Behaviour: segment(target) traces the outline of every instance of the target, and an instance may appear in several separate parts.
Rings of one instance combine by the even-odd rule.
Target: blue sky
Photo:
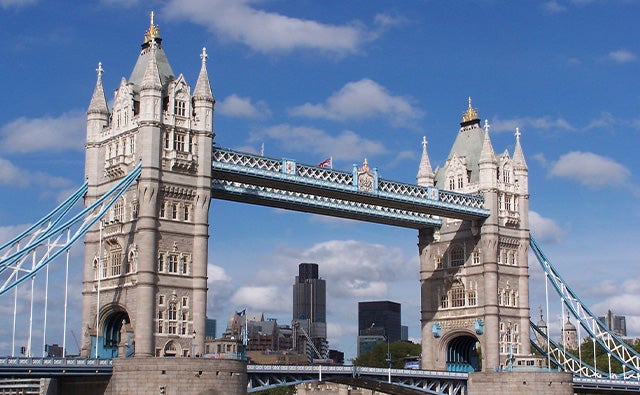
[[[98,61],[103,63],[103,84],[109,101],[122,77],[129,78],[149,22],[149,12],[154,9],[165,51],[173,69],[195,87],[202,47],[207,47],[209,73],[216,102],[216,145],[258,153],[263,143],[265,155],[292,158],[312,165],[333,156],[334,168],[347,170],[366,159],[385,178],[414,183],[424,135],[433,167],[444,164],[470,96],[482,119],[489,119],[494,150],[513,153],[515,128],[520,127],[522,144],[529,168],[531,229],[567,281],[595,312],[626,315],[629,334],[640,337],[639,241],[640,189],[638,149],[640,145],[639,2],[630,0],[478,1],[246,1],[40,1],[0,0],[0,72],[2,84],[0,127],[0,242],[5,240],[52,209],[83,181],[85,114],[95,84]],[[208,316],[218,319],[218,334],[232,311],[245,308],[288,323],[291,318],[291,288],[299,262],[317,262],[327,285],[329,339],[332,347],[345,351],[347,359],[356,356],[357,301],[390,300],[402,303],[403,321],[413,339],[420,337],[417,231],[227,202],[211,202]],[[70,326],[79,332],[81,249],[74,254]],[[532,313],[537,318],[537,305],[543,303],[544,285],[538,263],[530,258]],[[11,315],[13,299],[0,301],[0,312]],[[10,352],[11,339],[1,335],[0,354]],[[25,292],[20,294],[21,317],[28,317]],[[50,298],[52,311],[59,309],[59,298]]]

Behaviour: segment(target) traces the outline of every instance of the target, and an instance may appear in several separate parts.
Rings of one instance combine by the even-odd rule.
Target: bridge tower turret
[[[420,229],[418,243],[421,260],[422,336],[422,367],[426,369],[444,369],[452,371],[490,371],[505,364],[509,355],[529,355],[529,341],[528,262],[527,253],[529,236],[528,221],[528,177],[518,131],[516,135],[516,146],[513,159],[507,151],[496,156],[491,143],[488,122],[482,127],[476,110],[470,104],[462,117],[460,128],[445,164],[435,172],[434,184],[438,189],[470,194],[479,194],[484,197],[486,209],[490,210],[490,216],[481,223],[475,221],[443,218],[443,225],[438,229]],[[421,160],[419,176],[424,172]],[[429,180],[422,176],[423,183]]]
[[[187,356],[203,352],[206,315],[208,217],[210,196],[214,101],[206,66],[206,51],[203,50],[201,68],[193,96],[183,75],[175,77],[163,48],[158,26],[154,24],[152,12],[150,26],[146,33],[139,56],[129,79],[122,78],[116,91],[112,111],[107,108],[102,85],[102,66],[98,70],[98,80],[87,115],[87,141],[85,173],[90,186],[84,204],[93,203],[140,163],[143,170],[136,186],[129,189],[114,205],[99,225],[87,233],[85,240],[85,257],[83,285],[83,328],[82,355],[106,357],[125,356]]]

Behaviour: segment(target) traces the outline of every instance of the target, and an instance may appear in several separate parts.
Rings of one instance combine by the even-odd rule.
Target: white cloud
[[[551,13],[558,13],[566,11],[566,7],[562,5],[557,1],[555,0],[551,0],[553,1],[548,1],[543,4],[543,9],[548,12]]]
[[[29,177],[28,172],[15,166],[9,161],[0,157],[0,184],[4,184],[14,186],[19,186],[23,187],[29,185]]]
[[[233,117],[258,119],[262,119],[270,117],[271,113],[265,101],[259,101],[255,103],[249,98],[239,96],[235,94],[232,94],[216,105],[216,109],[223,115]]]
[[[630,175],[629,169],[613,160],[590,152],[573,151],[563,155],[552,165],[549,171],[549,175],[571,179],[579,182],[589,187],[596,189],[612,186],[615,187],[627,186]]]
[[[232,279],[225,271],[225,269],[219,266],[209,263],[207,269],[207,274],[208,278],[207,283],[208,288],[207,299],[207,310],[216,312],[221,311],[228,306],[230,297],[231,298],[236,287],[232,283]]]
[[[318,161],[325,159],[327,157],[332,156],[334,160],[363,160],[363,158],[373,155],[384,153],[385,149],[382,143],[363,138],[351,131],[344,131],[336,137],[328,135],[325,131],[310,127],[296,127],[284,124],[280,124],[258,132],[251,133],[251,141],[263,141],[264,136],[280,142],[285,150],[293,152],[301,152],[314,153],[318,154]]]
[[[363,80],[348,83],[337,92],[331,95],[324,103],[316,104],[307,103],[289,110],[291,116],[297,116],[335,120],[340,120],[374,118],[387,118],[394,125],[407,125],[423,116],[422,111],[412,105],[411,99],[390,94],[386,89],[371,79],[361,79]]]
[[[0,244],[3,244],[7,242],[18,235],[29,227],[30,225],[24,224],[22,225],[0,226]]]
[[[235,306],[242,307],[246,307],[248,311],[259,311],[273,313],[291,313],[291,297],[290,292],[284,292],[275,286],[245,286],[238,289],[231,298],[231,303]]]
[[[640,298],[640,288],[635,279],[625,281],[622,285],[618,284],[614,287],[611,287],[611,284],[607,287],[610,291],[609,297],[598,299],[601,300],[592,307],[592,311],[599,315],[604,315],[609,309],[616,315],[626,317],[627,331],[627,335],[631,337],[636,337],[640,336],[640,306],[637,302]],[[599,284],[596,288],[601,288],[607,284]]]
[[[264,53],[279,52],[288,52],[298,49],[317,50],[342,55],[357,52],[364,43],[375,38],[378,34],[368,31],[360,22],[346,25],[330,25],[310,20],[291,17],[273,12],[269,12],[253,8],[250,1],[200,0],[172,0],[166,6],[163,13],[167,18],[181,17],[206,27],[217,36],[235,42],[243,43],[255,51]]]
[[[31,185],[38,185],[43,187],[56,189],[63,188],[63,191],[57,194],[57,201],[59,202],[69,197],[63,193],[75,191],[68,188],[74,184],[68,179],[51,175],[43,172],[32,172],[18,167],[6,159],[0,158],[0,185],[3,184],[20,187],[27,187]],[[44,190],[40,192],[49,193]]]
[[[546,130],[559,130],[572,131],[576,129],[566,120],[562,118],[554,118],[547,116],[536,118],[528,117],[524,117],[509,119],[500,119],[499,117],[495,117],[490,124],[492,132],[515,132],[516,126],[522,130],[528,128]]]
[[[5,8],[16,7],[22,7],[32,5],[37,3],[37,0],[0,0],[0,7]]]
[[[620,50],[613,51],[608,54],[608,59],[614,62],[619,63],[627,63],[635,61],[638,57],[632,52],[624,49],[620,49]]]
[[[28,118],[22,117],[0,127],[0,151],[12,153],[24,153],[44,151],[50,152],[54,151],[83,150],[86,137],[86,116],[80,112],[69,112],[57,117]]]
[[[542,216],[538,213],[532,210],[529,210],[529,220],[530,228],[535,238],[541,241],[552,243],[558,242],[565,232],[556,224],[554,220]]]

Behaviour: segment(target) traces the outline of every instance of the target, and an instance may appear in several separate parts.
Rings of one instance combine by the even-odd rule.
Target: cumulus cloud
[[[617,315],[626,316],[627,328],[627,332],[629,336],[640,336],[640,306],[637,302],[640,297],[640,287],[635,280],[627,280],[622,285],[618,284],[614,287],[609,287],[611,291],[608,297],[601,298],[600,301],[593,306],[592,310],[599,315],[604,315],[606,311],[610,310]],[[599,286],[595,288],[600,288],[600,284]]]
[[[538,213],[532,210],[529,210],[529,220],[530,228],[535,238],[541,241],[552,243],[558,242],[565,232],[557,225],[553,219],[543,217]]]
[[[86,116],[79,111],[66,113],[58,117],[27,118],[22,117],[0,127],[0,151],[10,153],[25,153],[45,151],[50,152],[54,151],[58,152],[70,150],[84,150],[86,123]]]
[[[10,161],[0,157],[0,185],[4,184],[19,187],[27,187],[33,185],[38,185],[44,188],[63,189],[57,196],[57,201],[62,201],[69,195],[64,195],[64,193],[75,191],[69,187],[74,183],[66,178],[51,175],[43,172],[37,171],[33,172],[19,167],[15,165]]]
[[[4,8],[17,7],[15,8],[22,7],[32,5],[37,3],[37,0],[0,0],[0,7]]]
[[[235,94],[232,94],[216,105],[216,110],[220,112],[221,115],[241,118],[262,119],[270,117],[271,113],[265,101],[259,101],[255,103],[249,98],[239,96]]]
[[[212,311],[222,311],[224,307],[228,306],[229,300],[232,296],[235,289],[232,283],[232,278],[226,273],[225,269],[219,266],[209,263],[207,267],[207,274],[208,278],[207,283],[208,288],[207,301],[208,309]]]
[[[19,168],[6,159],[0,158],[0,184],[4,184],[14,186],[19,186],[23,187],[29,185],[29,172]]]
[[[307,103],[289,110],[290,115],[312,118],[317,118],[342,121],[352,119],[379,118],[386,118],[394,125],[407,125],[423,116],[423,112],[414,106],[409,98],[393,95],[375,81],[368,79],[363,80],[348,83],[337,92],[333,94],[323,103],[315,104]]]
[[[552,13],[558,13],[566,11],[566,7],[555,0],[551,0],[553,1],[548,1],[542,4],[543,9],[547,12]]]
[[[631,174],[629,169],[622,165],[612,159],[589,152],[574,151],[563,155],[549,168],[549,176],[568,178],[594,189],[598,189],[611,186],[616,187],[627,186]]]
[[[574,131],[575,129],[568,121],[562,118],[553,118],[549,116],[536,118],[530,117],[524,117],[509,119],[502,119],[498,117],[495,117],[490,124],[492,132],[515,132],[516,127],[523,129],[530,128],[544,130],[553,130]]]
[[[363,44],[377,37],[380,33],[371,31],[359,22],[342,25],[330,25],[311,20],[292,17],[273,12],[269,12],[252,7],[251,1],[200,0],[172,0],[163,8],[163,14],[168,18],[183,18],[204,26],[218,37],[246,45],[255,51],[264,53],[287,52],[299,49],[316,50],[342,55],[357,52]]]
[[[613,51],[608,54],[608,59],[614,62],[619,63],[627,63],[635,61],[638,57],[632,52],[624,49],[620,49],[620,50]]]
[[[331,156],[336,160],[361,160],[365,157],[378,154],[384,153],[385,149],[382,143],[366,139],[351,131],[344,131],[337,136],[332,136],[320,129],[309,127],[298,127],[282,124],[259,131],[251,133],[251,140],[257,142],[264,141],[265,137],[278,141],[287,151],[298,152],[317,153],[320,158]]]
[[[245,307],[250,311],[259,311],[273,313],[289,313],[291,310],[291,296],[289,292],[284,292],[276,286],[245,286],[238,289],[230,299],[231,303],[236,306]]]

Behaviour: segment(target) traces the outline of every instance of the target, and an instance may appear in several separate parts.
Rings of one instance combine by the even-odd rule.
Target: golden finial
[[[144,43],[148,43],[154,39],[159,37],[159,28],[158,26],[154,24],[154,13],[152,10],[150,13],[150,25],[149,29],[145,32],[145,36]]]
[[[369,169],[368,162],[366,158],[364,158],[362,170],[364,171],[368,171]]]
[[[462,119],[462,123],[471,121],[479,119],[478,118],[478,114],[477,109],[472,108],[472,101],[470,96],[468,99],[468,109],[463,114]]]

